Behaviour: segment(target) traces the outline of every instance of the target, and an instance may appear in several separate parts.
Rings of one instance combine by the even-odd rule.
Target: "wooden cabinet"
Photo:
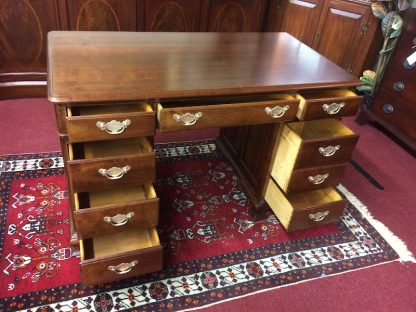
[[[46,40],[48,31],[59,29],[59,19],[57,11],[57,5],[55,0],[29,0],[25,1],[5,0],[0,0],[0,99],[29,95],[34,96],[45,96],[46,76]]]
[[[267,22],[265,27],[266,31],[286,31],[305,43],[340,66],[357,76],[361,75],[366,58],[376,33],[378,23],[378,19],[373,16],[369,2],[363,1],[327,0],[326,1],[304,0],[293,0],[285,1],[275,0],[270,3]]]
[[[402,15],[406,25],[398,41],[396,49],[391,58],[382,81],[373,101],[363,106],[358,119],[360,123],[368,119],[375,121],[380,124],[404,143],[415,153],[416,151],[416,105],[415,101],[416,95],[416,65],[408,66],[405,62],[410,55],[415,52],[414,46],[416,42],[416,10],[411,10]]]
[[[201,0],[177,0],[173,1],[157,0],[152,0],[150,1],[145,1],[144,9],[145,31],[159,31],[164,32],[168,31],[177,32],[199,31],[199,27]]]
[[[240,32],[261,31],[261,20],[262,10],[266,1],[260,0],[204,0],[202,4],[202,12],[204,12],[201,18],[201,31],[228,32]]]
[[[59,4],[59,8],[61,16],[62,30],[97,31],[135,31],[137,28],[142,29],[142,27],[136,27],[136,0],[61,0]]]

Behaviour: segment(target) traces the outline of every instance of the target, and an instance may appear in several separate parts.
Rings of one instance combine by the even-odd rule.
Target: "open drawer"
[[[80,240],[81,266],[81,272],[83,284],[88,285],[100,284],[158,271],[162,269],[162,249],[157,232],[154,227],[149,229],[133,229],[128,231],[95,237],[90,239]]]
[[[172,101],[159,103],[157,109],[157,115],[160,130],[167,131],[183,130],[188,128],[195,129],[244,125],[273,123],[277,122],[295,120],[299,101],[294,94],[273,94],[271,95],[245,96],[225,98]]]
[[[148,183],[143,185],[125,186],[121,188],[114,188],[109,190],[88,192],[84,193],[74,193],[75,204],[74,219],[75,226],[79,240],[105,234],[119,232],[135,228],[149,228],[157,225],[159,218],[159,200],[152,184]]]
[[[153,136],[155,131],[155,114],[150,103],[118,103],[90,106],[83,106],[67,107],[66,110],[67,117],[66,118],[69,140],[71,142],[79,142],[105,140],[143,136]]]
[[[297,96],[300,101],[297,117],[300,120],[309,120],[327,118],[347,116],[355,115],[362,100],[362,96],[358,96],[352,91],[348,89],[335,89],[331,90],[311,91],[300,92]]]
[[[285,195],[272,178],[269,181],[266,191],[265,199],[275,214],[287,231],[292,231],[309,228],[318,225],[337,222],[342,215],[345,207],[345,200],[332,187],[300,193]]]
[[[155,177],[155,156],[152,145],[146,137],[136,138],[117,140],[90,142],[68,144],[68,172],[70,176],[74,192],[85,192],[116,187],[124,185],[136,185],[154,181]]]

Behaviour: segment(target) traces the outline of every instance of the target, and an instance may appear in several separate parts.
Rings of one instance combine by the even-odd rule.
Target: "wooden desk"
[[[81,267],[84,284],[101,283],[161,269],[162,259],[161,246],[155,230],[158,220],[158,200],[151,183],[155,178],[155,158],[153,150],[153,136],[156,128],[165,131],[222,127],[218,144],[230,158],[240,175],[246,190],[258,211],[265,207],[264,197],[282,220],[303,204],[309,205],[302,215],[311,220],[298,220],[293,228],[290,219],[285,226],[290,230],[337,220],[342,212],[342,201],[329,186],[338,181],[357,138],[336,120],[284,124],[289,121],[322,119],[354,114],[361,99],[348,89],[360,84],[359,80],[286,33],[163,33],[51,32],[48,38],[48,97],[55,104],[59,131],[66,167],[74,222],[78,237],[74,233],[73,240],[79,239],[82,258]],[[304,185],[293,180],[302,179],[302,173],[310,183],[298,190],[314,192],[308,195],[293,193],[286,196],[280,187]],[[315,209],[335,205],[334,214],[327,209],[324,213]],[[331,171],[331,178],[318,173],[320,168]],[[305,154],[307,147],[317,143],[325,142]],[[307,161],[309,156],[324,159]]]

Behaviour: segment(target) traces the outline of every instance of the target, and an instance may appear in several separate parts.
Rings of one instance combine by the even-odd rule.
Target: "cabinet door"
[[[264,0],[204,0],[202,4],[201,17],[201,31],[224,32],[239,32],[260,31],[262,12],[264,5]]]
[[[360,74],[362,64],[369,46],[371,43],[371,39],[365,36],[368,32],[370,18],[372,15],[370,6],[354,4],[349,2],[332,0],[334,1],[326,1],[323,10],[313,44],[313,48],[340,66],[356,75]],[[377,26],[374,22],[372,27]]]
[[[269,7],[267,21],[265,27],[265,31],[276,31],[287,32],[311,47],[318,24],[323,5],[323,1],[317,0],[271,0]]]
[[[59,30],[59,25],[56,4],[54,0],[28,0],[24,1],[8,0],[0,0],[0,99],[17,97],[46,96],[46,51],[47,31]]]
[[[199,29],[200,0],[177,0],[173,1],[159,0],[151,0],[145,2],[145,31],[167,31],[178,32],[195,31]]]
[[[142,29],[140,22],[136,25],[136,0],[60,0],[60,11],[63,29],[87,31],[134,31],[137,29]],[[142,5],[139,0],[138,7]]]

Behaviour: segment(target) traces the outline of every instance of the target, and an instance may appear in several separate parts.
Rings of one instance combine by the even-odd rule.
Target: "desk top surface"
[[[65,102],[118,101],[211,96],[221,96],[315,89],[337,87],[351,87],[361,84],[358,79],[322,56],[287,33],[157,33],[117,32],[62,32],[49,32],[48,43],[48,92],[49,100],[56,103]]]

